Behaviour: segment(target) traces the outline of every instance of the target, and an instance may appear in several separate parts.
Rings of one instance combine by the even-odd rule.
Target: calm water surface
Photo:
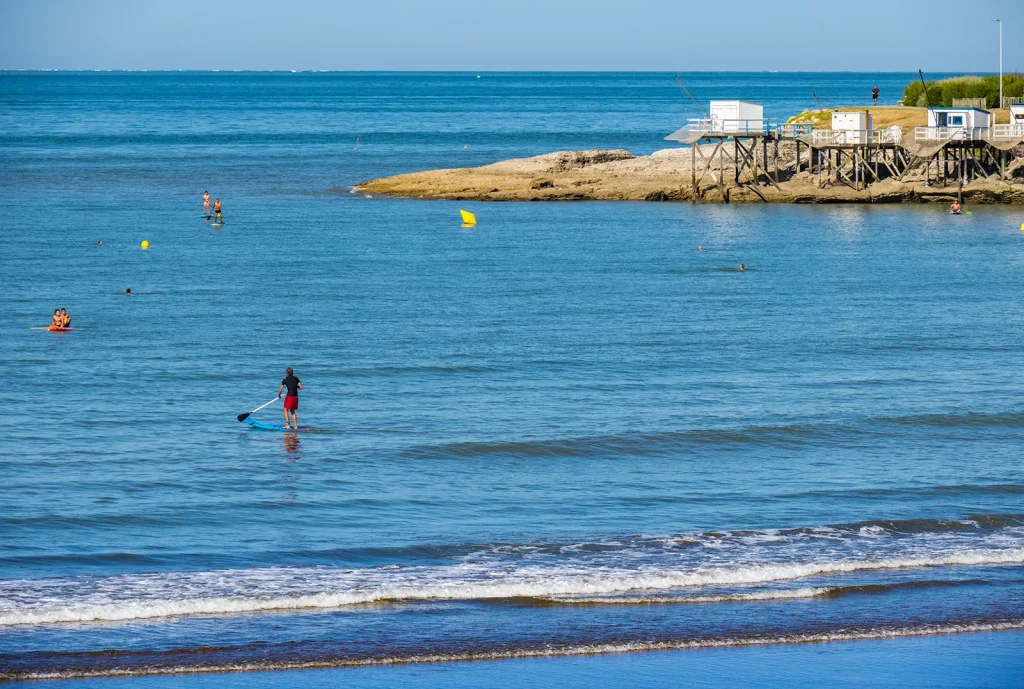
[[[657,204],[463,204],[363,197],[351,185],[376,176],[429,167],[469,165],[563,148],[620,147],[647,154],[695,111],[670,75],[280,74],[1,74],[0,79],[0,373],[8,383],[8,427],[0,443],[0,677],[78,676],[177,670],[356,665],[387,660],[482,658],[925,634],[1024,627],[1024,378],[1020,371],[1024,245],[1020,212],[986,207],[955,219],[932,207],[784,207]],[[813,107],[810,90],[835,103],[856,102],[876,82],[893,102],[910,75],[682,75],[699,99],[732,95],[765,103],[769,117]],[[287,365],[304,381],[298,435],[252,430],[234,416],[272,398]],[[224,202],[226,224],[213,229],[199,216],[203,189]],[[60,305],[74,315],[75,332],[37,331]],[[459,227],[459,207],[478,213],[476,228]],[[280,422],[276,405],[254,418]]]

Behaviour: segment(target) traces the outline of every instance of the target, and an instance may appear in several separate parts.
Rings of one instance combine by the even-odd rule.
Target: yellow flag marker
[[[476,218],[474,214],[469,212],[465,210],[460,210],[461,217],[464,225],[476,225]]]

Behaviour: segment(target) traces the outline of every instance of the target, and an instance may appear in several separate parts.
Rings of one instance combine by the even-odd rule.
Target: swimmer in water
[[[125,294],[127,295],[125,296],[132,296],[132,293],[130,288],[126,288]]]
[[[703,251],[703,247],[699,245],[698,247],[698,251]]]
[[[960,214],[962,211],[961,205],[958,201],[954,201],[951,206],[950,211],[951,214]]]
[[[745,264],[742,264],[741,262],[739,269],[740,272],[744,272],[746,270],[745,268]]]
[[[100,240],[98,241],[98,245],[102,245],[104,241]]]

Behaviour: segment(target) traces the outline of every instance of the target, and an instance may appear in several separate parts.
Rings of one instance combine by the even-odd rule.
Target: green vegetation
[[[918,79],[906,85],[902,105],[924,107],[952,106],[953,99],[966,98],[986,98],[988,108],[999,107],[999,76],[963,76],[927,82],[927,102],[925,98],[924,87]],[[1024,75],[1016,74],[1003,74],[1003,95],[1008,97],[1013,96],[1024,96]]]

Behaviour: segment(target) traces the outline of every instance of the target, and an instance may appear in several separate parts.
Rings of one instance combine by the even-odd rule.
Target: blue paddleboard
[[[245,423],[254,428],[268,430],[280,431],[293,430],[291,429],[287,429],[282,425],[266,423],[255,420],[251,418],[246,419]]]

